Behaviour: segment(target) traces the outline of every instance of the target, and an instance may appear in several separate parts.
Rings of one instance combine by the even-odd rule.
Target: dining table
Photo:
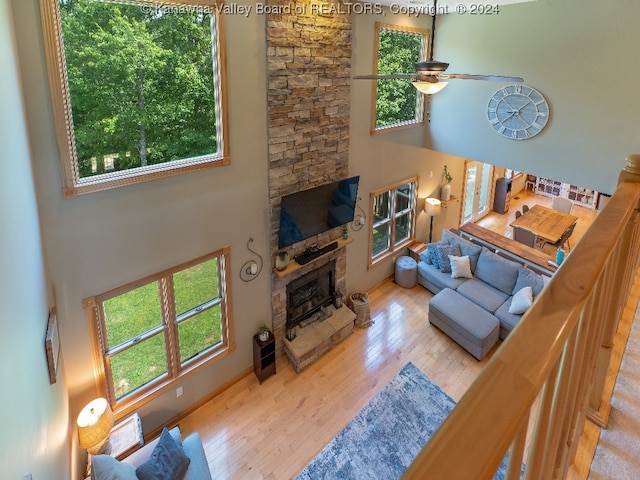
[[[579,217],[540,205],[534,205],[509,225],[516,226],[530,230],[534,233],[541,239],[552,244],[558,242],[567,229],[577,221]]]

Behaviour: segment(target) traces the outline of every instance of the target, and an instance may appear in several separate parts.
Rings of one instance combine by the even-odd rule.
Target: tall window
[[[226,259],[230,256],[229,246],[221,250],[188,263],[84,300],[85,310],[94,333],[99,389],[117,410],[141,401],[197,368],[232,350],[231,320],[228,310],[227,282],[229,278]]]
[[[376,32],[377,44],[374,69],[380,74],[415,73],[415,63],[427,59],[429,30],[376,23]],[[373,133],[420,124],[424,124],[424,96],[416,90],[411,81],[406,79],[394,79],[390,80],[378,80],[375,92],[375,117],[372,128]]]
[[[414,177],[404,182],[388,187],[382,190],[371,193],[371,213],[370,218],[372,218],[370,252],[370,266],[374,265],[405,246],[415,238],[415,227],[417,184],[417,178]]]
[[[163,0],[153,2],[138,0],[41,0],[52,96],[63,178],[64,196],[70,196],[120,186],[207,167],[229,163],[228,150],[225,146],[225,90],[224,37],[221,20],[215,12],[215,0],[203,0],[200,5]]]

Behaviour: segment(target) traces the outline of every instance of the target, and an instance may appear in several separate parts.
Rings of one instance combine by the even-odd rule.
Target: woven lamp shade
[[[114,419],[113,414],[108,402],[105,398],[98,398],[86,405],[80,413],[77,420],[79,444],[81,448],[86,448],[90,454],[97,454],[103,452],[108,443],[110,431],[114,423]]]

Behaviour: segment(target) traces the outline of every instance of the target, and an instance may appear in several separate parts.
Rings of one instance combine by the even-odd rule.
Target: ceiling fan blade
[[[360,79],[379,80],[402,79],[406,79],[413,80],[417,78],[419,74],[413,73],[415,74],[392,74],[370,75],[362,75],[351,77],[354,79]]]
[[[486,75],[459,74],[439,74],[438,77],[440,79],[460,79],[475,80],[496,81],[509,82],[520,83],[524,82],[524,78],[513,76]]]

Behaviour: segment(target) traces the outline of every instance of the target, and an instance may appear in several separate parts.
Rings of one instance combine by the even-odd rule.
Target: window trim
[[[415,240],[416,236],[417,204],[419,185],[419,176],[414,176],[370,193],[369,218],[371,219],[369,231],[368,269],[373,268],[392,256]],[[390,221],[390,230],[389,232],[390,244],[389,249],[373,257],[373,230],[376,223],[374,220],[374,201],[377,196],[386,192],[391,192],[392,204],[392,211]],[[395,209],[395,198],[398,187],[410,183],[414,183],[413,202],[412,208],[397,212]],[[409,211],[413,211],[410,227],[410,233],[408,237],[397,244],[393,242],[395,226],[395,219],[400,215],[407,213]]]
[[[106,397],[117,416],[131,413],[142,405],[175,386],[175,382],[180,382],[203,368],[226,356],[235,350],[233,319],[231,305],[231,270],[230,266],[231,246],[227,246],[195,259],[115,288],[106,292],[84,299],[83,306],[89,330],[93,361],[95,382],[98,395]],[[165,341],[167,364],[167,372],[116,401],[112,380],[106,379],[110,371],[108,358],[118,352],[107,352],[107,342],[104,321],[103,302],[153,282],[158,282],[161,288],[163,281],[172,282],[172,274],[200,264],[214,258],[219,258],[218,283],[220,290],[221,330],[222,334],[221,343],[205,351],[180,363],[180,346],[178,342],[178,324],[185,319],[183,315],[167,316],[167,311],[173,307],[175,299],[170,296],[168,303],[162,306],[162,323],[150,332],[145,332],[146,338],[159,333],[165,336]],[[159,292],[161,300],[164,296]]]
[[[425,125],[426,116],[425,114],[426,106],[429,101],[428,97],[417,90],[418,107],[416,105],[416,115],[413,120],[382,126],[377,126],[377,119],[376,114],[378,86],[378,82],[376,79],[372,93],[372,109],[370,131],[372,136],[374,135],[396,131],[414,127],[420,125]],[[373,68],[374,74],[378,74],[379,50],[379,39],[380,31],[385,30],[389,30],[404,33],[417,33],[422,35],[421,56],[420,61],[426,61],[428,56],[430,37],[430,29],[424,29],[415,27],[390,24],[386,24],[381,22],[375,22]]]
[[[76,153],[65,54],[62,41],[62,27],[58,0],[40,0],[40,7],[46,59],[54,122],[62,180],[63,198],[72,198],[82,194],[90,193],[177,175],[209,168],[229,165],[231,161],[229,145],[225,22],[224,15],[220,15],[218,5],[224,5],[224,0],[128,0],[132,4],[146,5],[150,8],[156,8],[158,4],[166,4],[170,7],[190,6],[194,8],[206,9],[213,17],[217,33],[213,47],[219,61],[214,64],[213,74],[218,78],[219,93],[216,97],[216,121],[220,139],[218,152],[214,155],[207,155],[189,158],[81,179],[79,175]]]

